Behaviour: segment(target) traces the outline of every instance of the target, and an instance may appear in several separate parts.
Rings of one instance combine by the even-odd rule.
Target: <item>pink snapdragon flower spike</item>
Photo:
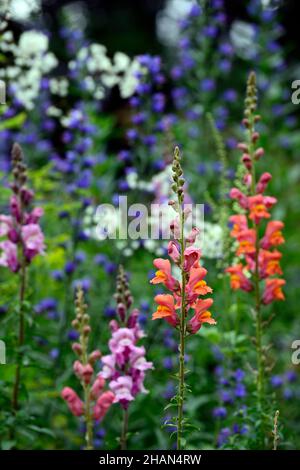
[[[66,402],[72,414],[77,417],[83,416],[86,426],[86,449],[93,449],[93,422],[102,420],[115,400],[115,394],[111,391],[104,391],[105,385],[105,381],[104,377],[96,376],[94,368],[96,363],[101,357],[101,353],[98,349],[89,353],[88,346],[91,329],[89,325],[89,316],[87,312],[87,306],[84,302],[84,295],[83,290],[79,287],[76,293],[76,298],[75,302],[76,310],[76,317],[71,324],[79,333],[79,342],[73,343],[72,349],[79,358],[74,361],[73,368],[74,373],[80,382],[83,390],[84,399],[82,400],[72,388],[66,387],[61,391],[61,396]]]
[[[7,267],[14,273],[26,268],[31,262],[35,256],[45,254],[44,235],[38,223],[43,213],[43,209],[39,207],[35,207],[30,212],[30,205],[32,205],[35,193],[26,186],[27,180],[27,171],[22,150],[18,144],[14,144],[12,152],[12,160],[14,180],[11,186],[12,194],[9,205],[10,211],[10,215],[0,215],[0,238],[2,239],[0,245],[0,265]]]
[[[177,429],[177,449],[182,449],[182,437],[184,429],[183,407],[185,396],[185,366],[184,362],[185,346],[185,341],[188,336],[196,334],[204,324],[216,325],[216,321],[212,317],[209,309],[213,303],[212,298],[201,298],[212,293],[212,288],[204,281],[208,271],[200,265],[201,253],[199,249],[194,246],[199,230],[195,226],[186,237],[184,233],[185,223],[190,214],[190,207],[184,208],[185,195],[184,190],[185,182],[180,162],[180,153],[177,146],[174,152],[174,158],[172,167],[173,175],[172,189],[177,197],[177,201],[170,201],[169,205],[175,210],[176,216],[169,226],[175,240],[169,240],[168,249],[168,254],[171,260],[181,272],[181,279],[176,279],[172,274],[172,266],[169,259],[155,259],[153,263],[158,270],[150,283],[155,284],[163,284],[171,293],[155,295],[156,309],[152,316],[153,320],[161,319],[165,321],[179,332],[179,348],[178,394],[174,398],[178,404],[178,414],[174,424]],[[248,199],[237,190],[233,194],[244,203]],[[247,228],[246,221],[238,220],[239,230]]]
[[[147,361],[145,356],[146,352],[144,347],[137,345],[140,339],[145,336],[137,321],[139,313],[137,309],[131,310],[133,299],[130,292],[127,277],[121,265],[117,277],[117,291],[115,295],[115,299],[117,304],[117,310],[118,320],[112,320],[110,324],[111,330],[111,338],[109,341],[109,346],[110,354],[102,357],[102,369],[98,377],[108,380],[110,390],[115,394],[114,403],[119,403],[123,411],[123,428],[120,440],[121,448],[125,450],[127,443],[127,431],[129,414],[128,409],[131,402],[135,400],[140,393],[148,393],[144,386],[144,381],[147,371],[153,368],[152,362]],[[156,267],[158,270],[156,274],[156,283],[164,282],[170,286],[175,287],[175,281],[170,274],[170,265],[162,260],[158,260]]]
[[[253,295],[253,306],[256,336],[255,340],[257,364],[256,376],[257,398],[257,408],[261,425],[257,433],[259,437],[259,448],[264,448],[264,408],[266,404],[265,396],[266,354],[267,348],[263,346],[263,326],[268,323],[264,320],[262,307],[271,303],[285,298],[282,289],[285,283],[284,279],[277,278],[283,274],[279,263],[283,255],[275,247],[283,243],[282,229],[284,225],[281,221],[271,221],[271,209],[277,202],[276,198],[265,194],[273,176],[268,172],[264,172],[258,177],[259,160],[264,156],[264,150],[258,146],[260,135],[255,128],[260,116],[256,113],[257,101],[256,78],[253,72],[248,77],[246,103],[243,122],[245,129],[245,142],[240,143],[238,147],[242,152],[241,160],[245,168],[244,178],[238,183],[241,189],[231,188],[230,197],[238,202],[235,206],[238,213],[230,217],[230,221],[233,225],[231,235],[236,241],[236,254],[239,260],[225,270],[230,276],[231,289],[247,291]]]
[[[28,175],[23,153],[21,147],[15,143],[12,150],[12,170],[13,180],[10,185],[12,193],[8,204],[9,210],[9,215],[3,214],[0,215],[0,266],[7,268],[14,274],[18,274],[19,284],[19,318],[18,347],[21,352],[15,370],[15,377],[12,394],[12,408],[15,413],[19,407],[19,391],[21,380],[21,372],[23,360],[23,346],[26,339],[24,305],[26,299],[27,287],[27,270],[34,257],[44,254],[45,249],[44,236],[38,222],[43,212],[41,208],[37,207],[33,207],[34,197],[34,192],[27,187]],[[33,213],[35,218],[30,218]]]

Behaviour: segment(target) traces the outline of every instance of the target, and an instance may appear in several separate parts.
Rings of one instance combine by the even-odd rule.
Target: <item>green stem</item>
[[[183,428],[183,410],[185,390],[185,374],[184,365],[185,347],[186,325],[186,316],[185,295],[185,291],[186,277],[184,269],[184,248],[185,250],[184,241],[184,214],[182,211],[181,216],[181,238],[180,242],[181,248],[181,270],[182,276],[181,305],[181,309],[179,330],[180,334],[179,355],[179,372],[178,379],[179,377],[178,398],[178,407],[177,430],[177,450],[180,450],[182,447],[181,443]]]
[[[93,421],[91,413],[91,389],[90,384],[85,384],[83,381],[82,384],[84,391],[84,408],[85,414],[84,414],[86,426],[86,432],[85,436],[86,444],[86,450],[93,450]],[[82,327],[81,334],[82,354],[83,363],[84,365],[88,364],[88,339],[85,335],[83,329],[83,325]]]
[[[120,443],[121,450],[126,450],[127,448],[127,440],[128,426],[129,414],[128,409],[124,409],[123,412],[123,422],[121,434]]]
[[[85,436],[86,442],[86,450],[92,450],[93,448],[93,423],[91,414],[90,397],[90,385],[86,385],[84,388],[85,400],[85,412],[86,432]]]
[[[261,415],[261,441],[263,447],[263,416],[264,388],[263,350],[262,343],[263,327],[262,322],[261,301],[259,267],[259,233],[258,226],[253,220],[253,228],[255,231],[256,242],[255,243],[255,256],[254,261],[255,263],[254,280],[255,308],[256,334],[256,347],[257,369],[256,385],[257,393],[257,405],[258,411]],[[251,192],[253,196],[256,194],[256,185],[255,164],[254,151],[252,140],[252,135],[254,131],[254,124],[252,116],[249,132],[249,152],[252,160],[251,179]]]
[[[19,322],[18,345],[18,351],[17,364],[15,373],[15,377],[12,396],[12,410],[15,415],[19,407],[19,392],[21,376],[21,370],[23,358],[23,353],[22,348],[24,344],[25,332],[25,327],[24,306],[23,304],[25,299],[26,281],[26,264],[23,258],[20,274],[19,302]]]

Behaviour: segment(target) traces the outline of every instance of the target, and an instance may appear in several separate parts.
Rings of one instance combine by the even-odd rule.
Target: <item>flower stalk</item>
[[[261,116],[256,113],[257,103],[256,77],[254,72],[251,72],[248,79],[243,123],[246,137],[245,142],[239,142],[238,147],[242,153],[242,161],[245,171],[242,184],[231,189],[229,196],[237,201],[237,214],[230,217],[230,221],[233,225],[230,235],[237,240],[237,249],[236,254],[238,262],[225,270],[230,274],[232,288],[254,293],[255,342],[256,354],[256,388],[257,412],[259,417],[258,444],[260,448],[265,448],[265,410],[266,406],[265,395],[265,367],[266,361],[265,348],[263,344],[264,325],[262,307],[271,303],[276,300],[284,300],[284,295],[281,289],[286,281],[274,276],[283,274],[279,262],[282,256],[276,247],[285,242],[280,229],[285,225],[280,221],[268,221],[262,238],[263,220],[272,218],[269,211],[277,202],[276,198],[264,194],[272,175],[266,172],[257,177],[257,164],[264,154],[263,148],[258,146],[260,135],[255,127]]]
[[[158,304],[157,309],[152,316],[153,320],[163,318],[173,327],[177,329],[179,333],[178,358],[179,364],[178,377],[178,393],[173,399],[177,407],[177,415],[175,419],[177,432],[177,450],[183,449],[183,436],[186,419],[184,415],[184,405],[186,397],[185,370],[185,356],[186,340],[189,335],[194,334],[202,327],[203,323],[216,324],[208,309],[214,301],[210,298],[202,299],[198,296],[205,296],[213,291],[204,281],[207,271],[199,263],[201,253],[199,249],[194,246],[199,230],[194,226],[188,234],[185,233],[187,219],[191,211],[190,205],[185,207],[184,202],[184,189],[185,181],[180,161],[180,153],[179,148],[175,146],[172,168],[172,189],[178,201],[169,201],[169,205],[173,208],[177,215],[170,225],[173,238],[168,245],[168,253],[170,257],[180,270],[180,281],[171,275],[171,261],[160,258],[154,260],[154,265],[157,269],[154,277],[150,282],[154,284],[163,283],[173,294],[161,294],[156,296],[154,300]],[[188,321],[188,314],[190,310],[194,310],[194,314]]]

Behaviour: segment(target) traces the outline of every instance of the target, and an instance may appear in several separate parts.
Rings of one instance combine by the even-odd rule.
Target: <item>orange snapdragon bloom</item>
[[[253,288],[252,284],[246,276],[245,277],[244,270],[245,268],[242,263],[239,263],[239,264],[229,267],[224,271],[230,274],[230,281],[232,289],[237,290],[237,289],[241,289],[245,291],[251,291]]]
[[[266,280],[265,291],[264,291],[262,300],[264,304],[268,304],[272,302],[274,301],[272,300],[285,300],[285,297],[282,291],[281,287],[287,283],[284,279],[272,278],[274,279],[268,279]]]
[[[252,220],[257,224],[259,223],[262,218],[269,218],[271,217],[264,202],[264,197],[260,194],[256,195],[248,198],[250,212],[249,217]]]
[[[265,235],[262,239],[260,245],[261,243],[262,248],[267,249],[268,249],[272,246],[276,246],[281,244],[285,241],[281,231],[282,230],[284,226],[283,222],[279,221],[270,221],[267,225]]]
[[[213,299],[198,299],[195,304],[194,309],[195,307],[195,313],[187,325],[187,329],[191,334],[195,334],[201,327],[203,323],[216,324],[216,322],[211,316],[211,312],[207,310],[213,303]]]
[[[208,286],[204,278],[208,272],[205,268],[198,266],[200,267],[195,267],[191,268],[189,280],[186,286],[186,291],[188,295],[188,298],[191,303],[200,295],[205,295],[212,292],[212,288]]]
[[[173,296],[169,294],[161,294],[156,296],[155,296],[154,300],[158,305],[156,312],[153,313],[152,318],[153,320],[157,319],[164,318],[173,326],[177,325],[179,321],[179,319],[176,312],[175,305],[175,301]]]
[[[229,218],[230,221],[233,225],[230,235],[235,238],[243,231],[248,229],[248,224],[246,216],[241,214],[237,214],[239,215],[234,215]]]
[[[255,253],[256,234],[254,229],[245,229],[247,230],[240,231],[236,238],[237,238],[238,242],[239,242],[239,246],[237,250],[237,254],[238,256],[242,254],[251,254]]]
[[[259,255],[259,270],[260,276],[261,278],[265,278],[276,274],[281,275],[283,274],[279,262],[282,257],[282,255],[279,251],[275,250],[275,251],[260,250]]]
[[[153,265],[159,270],[155,272],[155,277],[149,281],[153,284],[156,284],[163,283],[168,289],[173,291],[178,290],[179,286],[179,284],[177,280],[172,276],[171,271],[171,264],[169,260],[161,259],[163,258],[159,258],[154,260]]]

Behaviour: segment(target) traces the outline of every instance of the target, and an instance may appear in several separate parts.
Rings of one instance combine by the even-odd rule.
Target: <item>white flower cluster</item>
[[[62,78],[54,78],[50,80],[50,89],[51,93],[59,96],[63,97],[67,96],[68,92],[69,84],[68,80],[66,78],[60,77]]]
[[[92,44],[80,49],[75,60],[68,63],[71,70],[79,70],[83,75],[83,82],[86,90],[92,93],[94,98],[100,100],[104,98],[105,94],[105,90],[119,85],[120,93],[123,98],[128,98],[134,93],[138,82],[137,74],[144,71],[136,59],[131,60],[127,55],[121,52],[116,52],[111,60],[107,55],[107,50],[105,46],[98,44]]]
[[[12,31],[6,31],[1,35],[0,50],[4,53],[10,52],[13,56],[12,64],[9,64],[0,70],[0,78],[6,80],[11,87],[15,96],[23,105],[25,109],[29,110],[33,109],[35,100],[39,94],[41,81],[44,75],[49,73],[58,63],[56,58],[53,53],[48,52],[48,37],[39,31],[32,30],[21,33],[18,44],[14,44]]]
[[[174,211],[172,207],[167,204],[171,197],[171,179],[172,169],[170,164],[164,170],[153,177],[150,182],[139,180],[137,172],[130,172],[127,176],[127,181],[130,189],[137,189],[151,192],[155,194],[154,204],[160,204],[160,212],[150,210],[147,221],[148,225],[148,233],[151,234],[151,228],[156,227],[161,227],[162,221],[169,224],[174,217]],[[202,212],[203,207],[195,205],[193,209],[193,216],[200,233],[194,245],[201,249],[204,258],[218,258],[222,257],[223,247],[223,234],[222,227],[217,224],[204,221]],[[95,208],[89,207],[86,211],[84,219],[84,225],[86,233],[92,238],[99,240],[99,233],[97,230],[99,219]],[[119,223],[119,216],[117,211],[111,211],[109,210],[105,213],[101,211],[101,226],[108,228],[111,232],[105,232],[108,239],[110,234],[115,234],[115,229]],[[143,240],[143,247],[150,252],[158,256],[163,256],[169,242],[150,238]],[[132,256],[135,250],[139,249],[141,245],[139,240],[120,240],[116,239],[115,244],[116,248],[121,251],[124,256]],[[186,236],[191,227],[187,228]]]

